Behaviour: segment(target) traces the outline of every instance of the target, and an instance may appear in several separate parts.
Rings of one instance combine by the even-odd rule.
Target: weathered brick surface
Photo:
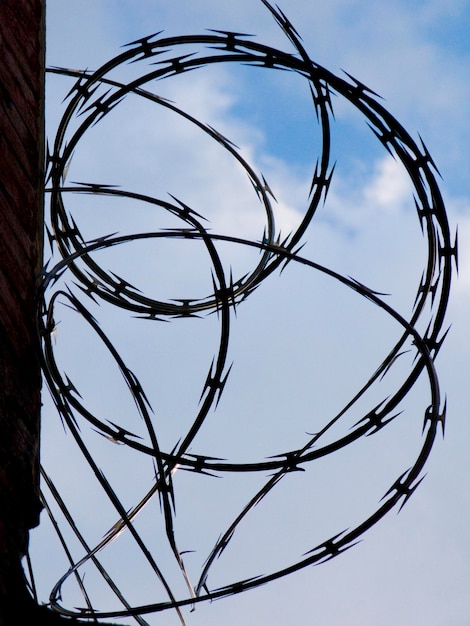
[[[38,344],[36,328],[36,280],[41,261],[43,129],[44,35],[43,20],[45,0],[1,0],[0,5],[0,599],[13,594],[19,582],[19,560],[27,545],[28,529],[37,524],[40,509],[38,495],[38,464],[40,389],[40,374]]]

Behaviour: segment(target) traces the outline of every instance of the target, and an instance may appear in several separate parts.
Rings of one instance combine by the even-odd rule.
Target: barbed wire
[[[140,624],[147,624],[143,616],[173,608],[184,625],[185,621],[181,608],[254,588],[308,566],[328,561],[355,545],[362,535],[393,509],[402,507],[422,480],[424,468],[440,426],[444,432],[446,409],[434,363],[446,334],[442,329],[450,290],[453,260],[457,264],[457,243],[451,236],[445,208],[436,178],[437,170],[424,142],[416,143],[402,126],[383,106],[374,92],[351,76],[338,77],[309,58],[300,36],[281,9],[262,0],[296,51],[292,54],[262,44],[241,33],[215,30],[199,35],[165,37],[160,32],[129,43],[126,50],[96,71],[49,68],[50,73],[77,78],[48,154],[46,191],[50,199],[50,245],[60,259],[45,267],[41,279],[40,331],[43,338],[43,375],[64,426],[70,432],[103,491],[114,508],[118,521],[97,545],[89,546],[46,470],[42,469],[43,482],[85,551],[83,558],[74,561],[45,496],[44,502],[67,553],[70,566],[51,591],[51,607],[62,615],[94,619],[132,616]],[[237,462],[191,452],[192,446],[207,417],[219,402],[229,378],[228,349],[233,316],[266,278],[287,265],[300,265],[329,277],[371,303],[400,326],[400,337],[370,378],[334,417],[297,449],[284,451],[257,461]],[[209,589],[210,570],[249,513],[291,472],[309,469],[311,464],[387,427],[397,416],[397,407],[423,376],[427,379],[429,398],[423,417],[423,441],[415,463],[395,479],[374,512],[356,526],[327,538],[285,568]],[[417,217],[427,243],[427,258],[410,319],[405,318],[387,303],[382,293],[301,255],[302,239],[319,206],[326,201],[335,166],[331,164],[332,94],[345,99],[360,112],[378,141],[405,169],[412,184]],[[225,150],[243,169],[265,211],[265,229],[259,241],[208,230],[205,217],[174,196],[167,200],[99,183],[65,183],[71,158],[88,131],[103,120],[130,95],[140,97],[189,121]],[[270,186],[227,137],[170,101],[146,89],[145,85],[218,64],[238,64],[294,73],[307,81],[321,136],[321,152],[312,175],[309,202],[297,229],[284,239],[276,229]],[[159,322],[216,313],[220,324],[219,343],[202,390],[200,406],[190,427],[172,450],[163,449],[148,397],[136,374],[130,369],[79,294],[84,294],[96,303],[103,301],[141,318]],[[178,469],[207,477],[232,473],[270,473],[262,486],[221,533],[204,564],[196,584],[192,583],[176,540],[174,474]],[[60,368],[55,349],[56,307],[59,300],[79,315],[106,348],[121,373],[146,428],[147,441],[88,410],[72,380]],[[134,242],[183,240],[202,242],[211,262],[213,290],[200,298],[154,299],[126,280],[107,270],[95,259],[97,253]],[[181,221],[182,226],[125,235],[111,234],[86,241],[66,202],[68,194],[135,200],[161,209]],[[85,423],[110,440],[153,460],[155,484],[131,509],[125,507],[88,448],[82,433]],[[167,596],[167,600],[131,605],[100,561],[99,554],[124,531],[130,534]],[[164,520],[166,539],[188,590],[185,598],[176,596],[157,559],[136,529],[135,518],[145,505],[157,496]],[[406,348],[414,351],[415,359],[410,370],[386,399],[364,413],[347,434],[325,442],[325,437],[341,419],[378,381],[385,377]],[[79,571],[92,562],[122,606],[120,610],[97,610],[93,605]],[[256,266],[248,274],[233,277],[225,268],[216,243],[227,242],[260,252]],[[74,610],[61,604],[62,586],[71,577],[76,577],[87,606]],[[141,61],[152,66],[127,84],[111,77],[114,70],[132,62],[138,67]],[[417,330],[425,317],[425,333]]]

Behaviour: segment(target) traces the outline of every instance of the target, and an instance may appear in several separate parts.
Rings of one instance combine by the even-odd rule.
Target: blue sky
[[[427,468],[427,476],[400,514],[391,513],[363,537],[362,542],[337,559],[232,598],[201,604],[185,617],[192,626],[299,623],[461,626],[469,613],[468,584],[470,577],[467,427],[469,352],[467,322],[470,311],[470,196],[466,172],[469,159],[469,2],[332,1],[315,9],[305,0],[291,0],[283,9],[300,32],[310,57],[337,75],[344,69],[385,98],[384,103],[414,138],[421,134],[442,175],[441,185],[453,233],[458,225],[460,278],[455,282],[447,320],[453,327],[436,362],[448,408],[445,439],[438,437]],[[280,279],[275,275],[243,304],[233,322],[229,361],[234,363],[222,400],[195,444],[194,452],[242,460],[261,458],[300,446],[308,433],[345,404],[396,341],[400,330],[368,303],[310,269],[288,266]],[[306,233],[303,255],[391,295],[388,301],[406,316],[410,313],[426,254],[407,176],[377,142],[356,110],[339,98],[333,98],[336,121],[332,127],[332,160],[338,161],[328,198]],[[395,479],[411,465],[419,450],[426,385],[421,383],[404,406],[406,418],[304,472],[290,474],[242,526],[215,566],[209,585],[214,587],[290,564],[304,552],[369,515]],[[130,98],[88,134],[75,152],[67,180],[105,183],[164,197],[170,192],[211,219],[212,230],[260,240],[265,216],[246,176],[220,149],[193,128]],[[278,227],[286,236],[300,221],[321,139],[303,81],[282,72],[220,66],[159,82],[156,93],[176,101],[235,142],[249,162],[266,177],[277,199],[275,209]],[[169,35],[198,33],[209,27],[256,34],[260,42],[291,51],[291,46],[261,2],[213,0],[163,2],[158,0],[80,2],[47,0],[47,56],[49,66],[93,69],[122,51],[121,45],[162,29]],[[163,448],[172,448],[188,426],[218,342],[219,327],[215,315],[201,320],[174,320],[171,324],[142,322],[104,307],[91,308],[138,375],[153,405]],[[57,309],[56,351],[60,363],[92,410],[142,436],[146,434],[118,373],[85,324],[63,306]],[[177,532],[182,549],[196,550],[185,558],[194,578],[216,539],[261,484],[264,477],[227,477],[206,480],[180,471],[175,475]],[[110,268],[156,297],[202,297],[211,286],[206,253],[197,242],[174,242],[133,246],[97,256]],[[91,544],[99,541],[116,520],[45,397],[43,463],[65,495]],[[167,226],[168,218],[136,204],[69,193],[68,206],[87,238]],[[153,482],[151,464],[82,426],[83,435],[128,508],[137,502]],[[163,593],[153,586],[125,534],[102,552],[104,562],[117,573],[126,594],[137,602],[152,602]],[[67,568],[43,516],[44,526],[32,536],[42,599]],[[158,504],[142,513],[141,530],[182,593],[167,549]],[[49,141],[64,110],[61,101],[74,82],[58,76],[48,77],[47,112]],[[225,263],[237,276],[249,271],[259,254],[228,244],[219,247]],[[89,568],[85,580],[96,588],[95,606],[102,611],[114,602]],[[366,402],[378,401],[411,364],[405,362]],[[147,619],[152,624],[178,624],[175,612]],[[64,586],[64,602],[75,606],[82,601]],[[121,71],[124,77],[139,75],[137,64]]]

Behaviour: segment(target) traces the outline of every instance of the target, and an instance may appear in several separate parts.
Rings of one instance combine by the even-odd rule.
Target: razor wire
[[[423,470],[440,426],[444,432],[446,408],[434,363],[446,334],[443,325],[450,289],[453,262],[457,263],[457,245],[451,236],[444,203],[436,179],[437,170],[424,142],[417,143],[379,101],[377,94],[348,74],[341,78],[310,59],[295,28],[281,10],[262,0],[296,51],[292,54],[269,47],[242,33],[215,30],[199,35],[166,37],[160,32],[129,43],[126,50],[94,72],[49,67],[49,72],[76,78],[55,138],[48,152],[46,192],[50,200],[50,229],[48,235],[51,247],[62,258],[42,271],[39,325],[42,338],[44,377],[65,428],[72,435],[101,488],[115,510],[118,521],[98,545],[89,546],[46,470],[41,470],[45,485],[86,553],[79,561],[72,557],[45,497],[44,501],[68,556],[70,567],[53,588],[50,598],[51,607],[63,615],[94,619],[130,617],[145,625],[144,615],[174,609],[183,625],[185,621],[181,608],[246,591],[306,567],[326,562],[354,546],[366,532],[394,508],[403,506],[423,478]],[[266,278],[287,265],[298,265],[323,274],[377,307],[400,327],[400,337],[373,374],[342,409],[300,447],[251,462],[236,462],[192,452],[192,447],[210,412],[216,408],[229,378],[228,348],[233,317]],[[430,401],[423,411],[423,441],[416,461],[393,482],[374,512],[358,525],[326,539],[284,568],[210,589],[209,573],[243,522],[289,473],[310,468],[311,464],[383,429],[397,417],[397,407],[421,378],[427,379]],[[381,145],[405,168],[413,188],[417,218],[427,243],[427,258],[410,319],[405,318],[388,304],[383,295],[356,280],[300,255],[302,240],[320,205],[326,203],[334,169],[331,159],[332,94],[346,100],[358,110]],[[258,241],[208,230],[205,217],[174,196],[167,200],[105,184],[65,182],[71,158],[86,134],[131,95],[171,111],[194,125],[225,150],[243,168],[265,213],[265,227]],[[146,85],[218,64],[239,64],[295,73],[308,83],[321,137],[321,152],[312,175],[309,202],[297,229],[284,239],[276,229],[270,186],[227,137],[174,103],[146,89]],[[106,302],[136,316],[157,323],[216,313],[219,321],[219,341],[202,391],[200,405],[188,430],[172,450],[161,449],[159,434],[145,390],[84,302],[88,299]],[[175,534],[175,490],[173,476],[177,470],[208,476],[236,473],[269,474],[263,485],[221,533],[206,560],[196,584],[191,583]],[[134,400],[149,437],[147,441],[89,411],[71,379],[62,371],[55,352],[56,307],[59,300],[75,312],[90,328],[111,356]],[[138,242],[183,241],[202,243],[212,266],[212,291],[192,300],[182,293],[178,299],[160,300],[148,296],[125,279],[107,270],[96,260],[97,253]],[[182,226],[124,235],[112,234],[86,240],[66,203],[69,195],[135,200],[168,213],[180,221]],[[82,433],[87,424],[101,435],[153,460],[154,485],[130,510],[125,507],[85,443]],[[168,599],[133,606],[100,561],[100,553],[122,532],[130,534]],[[187,597],[177,597],[157,558],[137,531],[134,518],[153,497],[160,501],[167,542],[187,588]],[[325,437],[341,419],[390,369],[403,352],[405,345],[415,351],[415,360],[408,374],[385,400],[366,412],[348,433],[324,443]],[[123,608],[98,611],[92,604],[80,573],[84,565],[93,563]],[[226,268],[216,245],[223,242],[259,251],[258,264],[244,276],[234,276]],[[86,606],[76,610],[61,604],[62,586],[73,576],[82,591]],[[151,65],[130,83],[113,79],[113,71],[130,63]],[[426,331],[417,330],[425,318]]]

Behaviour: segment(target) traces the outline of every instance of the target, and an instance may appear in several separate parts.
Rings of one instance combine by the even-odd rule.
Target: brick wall
[[[12,594],[19,584],[19,560],[26,547],[28,529],[37,524],[40,507],[37,493],[40,396],[40,374],[36,325],[36,277],[41,264],[42,246],[42,167],[44,150],[43,107],[44,59],[44,14],[45,0],[0,0],[0,599]]]

